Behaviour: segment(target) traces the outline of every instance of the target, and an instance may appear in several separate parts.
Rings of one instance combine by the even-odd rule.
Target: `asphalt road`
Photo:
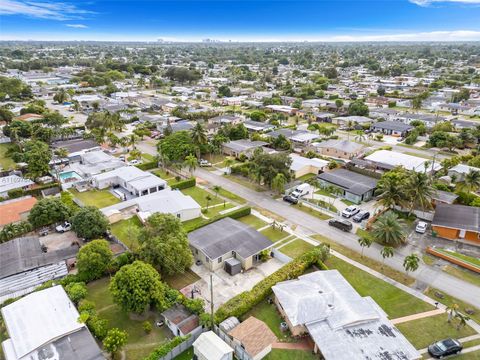
[[[241,185],[213,172],[202,169],[197,169],[195,173],[196,176],[213,184],[219,185],[228,190],[246,199],[251,205],[263,208],[271,212],[279,215],[287,220],[288,225],[297,225],[296,231],[302,232],[307,235],[319,234],[323,235],[340,244],[361,253],[361,247],[357,244],[358,237],[354,234],[341,231],[331,227],[326,222],[294,208],[281,201],[273,199],[268,192],[257,192]],[[418,270],[409,275],[417,280],[418,283],[426,284],[443,292],[450,294],[463,301],[473,305],[478,306],[480,297],[480,288],[472,284],[449,275],[439,270],[421,263]],[[411,248],[396,249],[395,256],[385,261],[391,267],[399,271],[404,271],[403,266],[403,261],[405,256],[410,254]],[[364,255],[380,262],[383,260],[380,254],[381,246],[374,243],[371,247],[364,250]]]

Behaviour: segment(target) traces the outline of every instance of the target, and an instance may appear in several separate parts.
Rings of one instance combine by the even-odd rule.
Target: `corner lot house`
[[[10,338],[1,343],[6,360],[54,359],[63,360],[105,360],[100,349],[85,324],[78,321],[79,313],[61,286],[55,286],[44,290],[33,293],[2,308],[1,312]]]
[[[388,135],[396,136],[401,137],[405,137],[414,127],[410,125],[401,122],[395,121],[382,121],[384,122],[379,122],[372,125],[372,130],[378,132]]]
[[[208,331],[201,334],[193,344],[194,354],[198,360],[233,360],[233,349],[229,346],[219,337],[212,331]]]
[[[228,333],[232,338],[235,345],[240,345],[253,360],[260,360],[270,353],[272,348],[272,344],[277,341],[276,336],[264,322],[252,316],[241,323]]]
[[[432,230],[436,232],[439,237],[452,240],[467,240],[477,245],[480,245],[480,208],[460,205],[438,204],[436,208],[434,217],[432,223]]]
[[[252,267],[256,262],[260,260],[260,254],[263,250],[267,250],[272,246],[272,242],[262,234],[254,229],[236,220],[227,217],[196,230],[188,234],[189,242],[194,256],[196,260],[200,260],[206,267],[212,271],[223,268],[226,260],[233,258],[240,263],[242,268],[246,270]],[[230,265],[235,266],[232,262]]]
[[[342,190],[341,196],[348,200],[358,204],[363,201],[369,201],[373,196],[378,180],[355,172],[344,169],[339,169],[337,170],[323,173],[317,176],[318,179],[321,185],[326,186],[332,185]]]
[[[401,166],[408,170],[412,170],[418,172],[423,172],[427,171],[429,173],[433,171],[437,171],[441,169],[441,166],[439,162],[433,163],[429,160],[406,154],[387,150],[379,150],[364,158],[364,160],[368,161],[379,169],[386,170],[390,170],[398,166]]]
[[[322,142],[313,143],[312,146],[315,152],[327,156],[343,159],[351,159],[359,155],[363,151],[364,146],[360,144],[346,140],[337,140],[333,139]]]
[[[301,276],[297,280],[283,281],[272,287],[275,297],[275,304],[285,320],[293,336],[308,334],[315,344],[315,353],[320,352],[325,360],[380,359],[420,359],[421,355],[408,341],[403,335],[388,319],[385,313],[371,297],[361,297],[337,270],[329,270],[315,272]]]
[[[311,174],[318,174],[328,169],[328,161],[316,158],[308,158],[295,154],[291,154],[290,157],[292,159],[292,163],[290,169],[293,173],[295,178],[298,178],[304,175]]]

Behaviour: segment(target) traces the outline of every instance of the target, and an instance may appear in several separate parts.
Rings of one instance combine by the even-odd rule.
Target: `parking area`
[[[210,307],[210,274],[212,274],[213,288],[213,296],[214,308],[216,309],[226,301],[244,291],[250,290],[257,283],[277,270],[285,264],[274,258],[265,262],[260,264],[242,273],[232,276],[222,269],[216,271],[212,273],[205,267],[201,265],[193,265],[192,269],[201,279],[183,289],[182,292],[187,295],[191,295],[192,287],[196,292],[196,297],[204,298],[206,306]]]
[[[47,247],[47,251],[52,251],[67,248],[75,244],[82,245],[83,241],[77,237],[74,231],[70,231],[63,233],[57,233],[54,229],[50,229],[48,235],[44,236],[39,236],[40,243]]]

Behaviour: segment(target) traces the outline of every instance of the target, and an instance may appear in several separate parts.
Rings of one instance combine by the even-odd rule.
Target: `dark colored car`
[[[361,211],[357,213],[357,214],[353,216],[352,220],[355,222],[360,222],[369,218],[370,217],[370,213],[368,211],[362,210]]]
[[[457,340],[449,338],[437,342],[433,344],[428,347],[428,352],[432,357],[437,358],[442,358],[449,355],[458,354],[463,348],[462,344]]]
[[[352,230],[353,226],[351,222],[343,219],[332,219],[328,221],[328,223],[329,225],[337,228],[343,231],[347,232]]]
[[[287,195],[283,197],[283,200],[292,204],[297,204],[298,202],[298,198],[288,195]]]

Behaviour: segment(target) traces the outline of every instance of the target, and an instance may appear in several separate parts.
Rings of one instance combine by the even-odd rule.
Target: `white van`
[[[300,185],[296,187],[296,188],[290,195],[293,197],[297,198],[297,199],[304,196],[308,194],[310,189],[310,185],[306,183],[304,183]]]

